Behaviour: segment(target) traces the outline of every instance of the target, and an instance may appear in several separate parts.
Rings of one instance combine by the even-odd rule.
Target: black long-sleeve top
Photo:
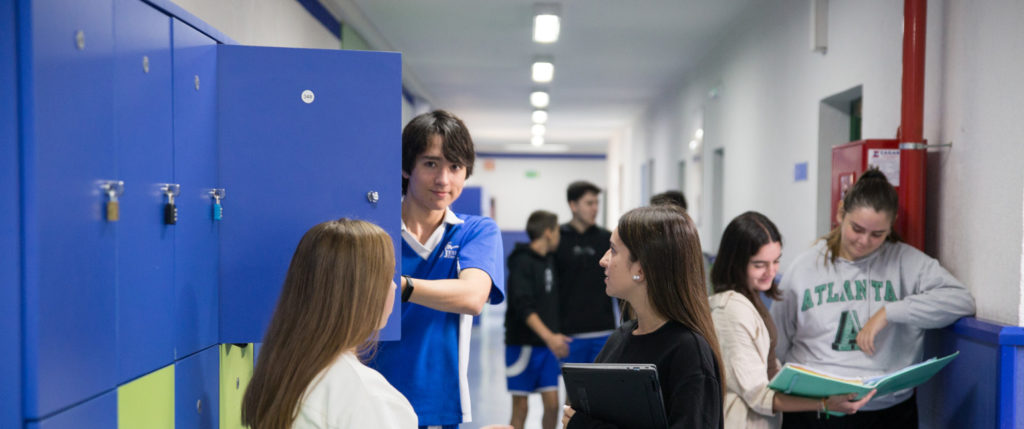
[[[562,332],[568,335],[614,330],[616,322],[611,298],[605,293],[604,270],[598,263],[609,248],[611,232],[595,225],[580,233],[568,223],[560,227],[560,240],[556,255],[560,293],[560,311]]]
[[[614,332],[596,359],[597,363],[647,363],[656,365],[664,403],[670,428],[699,428],[720,429],[724,428],[722,386],[717,366],[711,347],[703,337],[678,322],[669,321],[653,333],[641,335],[633,335],[638,323],[634,320],[625,323]],[[567,425],[567,429],[591,428],[611,429],[617,426],[594,419],[577,409],[575,414]],[[625,396],[631,392],[619,392]]]
[[[526,345],[545,346],[545,344],[535,332],[526,324],[526,318],[532,313],[536,313],[551,332],[560,332],[558,312],[558,289],[554,274],[554,255],[541,255],[531,249],[528,243],[518,243],[508,258],[508,271],[509,275],[506,288],[508,303],[505,319],[505,343],[511,345]]]

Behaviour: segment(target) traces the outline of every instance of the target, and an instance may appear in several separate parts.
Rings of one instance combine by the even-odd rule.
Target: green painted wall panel
[[[175,429],[174,394],[174,366],[170,365],[118,387],[117,401],[118,405],[118,429]]]
[[[253,343],[243,345],[229,344],[221,344],[220,349],[220,429],[241,429],[246,427],[241,424],[241,408],[244,395],[253,373]]]

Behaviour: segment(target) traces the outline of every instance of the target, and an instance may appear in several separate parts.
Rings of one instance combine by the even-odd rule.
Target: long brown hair
[[[709,306],[701,248],[697,229],[691,218],[679,207],[671,205],[659,205],[633,209],[620,218],[617,229],[618,235],[628,250],[632,261],[638,261],[646,278],[648,304],[663,316],[682,324],[702,336],[708,343],[713,353],[718,370],[719,384],[725,383],[724,369]],[[624,305],[623,314],[633,314],[633,310],[628,303]],[[721,387],[723,396],[726,388]]]
[[[715,293],[734,291],[746,297],[753,305],[764,323],[769,335],[769,346],[768,367],[773,368],[776,357],[775,350],[777,342],[777,330],[767,307],[762,301],[758,292],[750,288],[748,278],[748,268],[750,260],[767,244],[774,243],[782,244],[782,237],[776,226],[767,216],[755,211],[748,211],[734,218],[728,225],[723,233],[719,250],[711,271],[711,281]],[[771,286],[764,294],[774,300],[780,300],[781,295],[777,281],[773,278]]]
[[[879,213],[888,213],[891,219],[890,232],[885,241],[898,242],[900,238],[894,229],[898,208],[898,195],[895,189],[889,182],[884,174],[876,168],[871,168],[864,172],[843,198],[840,209],[844,215],[860,207],[868,207]],[[841,235],[842,223],[820,239],[826,242],[825,264],[834,263],[838,256],[841,243]]]
[[[242,409],[242,422],[254,429],[289,429],[298,411],[299,400],[315,377],[338,357],[340,353],[351,350],[365,351],[375,345],[374,337],[383,314],[395,263],[392,241],[384,230],[368,222],[344,218],[315,225],[301,239],[294,254],[251,381],[244,397]]]

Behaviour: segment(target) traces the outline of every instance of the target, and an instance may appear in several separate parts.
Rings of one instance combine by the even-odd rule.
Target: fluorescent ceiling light
[[[554,65],[550,60],[536,60],[532,65],[532,78],[534,82],[541,83],[547,83],[553,81]]]
[[[544,145],[545,140],[543,136],[536,135],[531,138],[531,144],[534,146],[538,147]]]
[[[534,124],[531,128],[531,132],[533,136],[543,136],[546,132],[546,126],[542,124]]]
[[[534,16],[534,25],[533,40],[538,43],[552,43],[558,40],[560,29],[560,21],[559,16],[551,13],[542,13]]]
[[[533,123],[539,124],[543,124],[547,122],[548,116],[548,112],[544,110],[534,110],[531,115]]]
[[[538,108],[543,108],[548,106],[550,100],[548,92],[542,91],[535,91],[530,94],[530,101],[532,106]]]

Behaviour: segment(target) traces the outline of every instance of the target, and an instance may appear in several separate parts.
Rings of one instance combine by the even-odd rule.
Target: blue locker
[[[352,217],[373,221],[392,234],[397,253],[400,234],[400,192],[401,72],[400,55],[392,53],[288,49],[219,45],[218,50],[219,133],[221,181],[229,191],[230,213],[222,223],[221,252],[220,341],[227,343],[260,342],[270,319],[294,249],[305,230],[318,223],[341,217]],[[393,311],[393,321],[381,336],[392,339],[399,336],[398,311]],[[367,194],[375,191],[380,199],[371,204]]]
[[[117,242],[117,335],[118,383],[123,383],[169,364],[174,361],[173,328],[173,308],[174,226],[164,224],[164,205],[168,200],[160,186],[174,183],[171,119],[171,19],[138,0],[114,0],[114,119],[118,177],[126,183],[120,200],[121,214]]]
[[[73,2],[57,0],[20,1],[19,5],[20,85],[27,93],[22,95],[23,219],[24,299],[24,419],[38,419],[112,388],[116,385],[115,306],[116,223],[107,222],[104,217],[105,198],[100,186],[103,181],[116,179],[113,124],[112,3],[108,0]]]
[[[26,429],[109,429],[118,427],[117,412],[117,391],[111,391],[100,396],[51,416],[38,421],[30,421],[25,425]]]
[[[175,426],[179,428],[202,429],[217,429],[219,422],[219,399],[220,361],[217,346],[213,346],[178,361],[175,365]]]
[[[0,201],[0,350],[5,350],[0,355],[0,427],[18,427],[21,422],[21,303],[19,209],[19,199],[18,128],[19,118],[17,106],[18,102],[15,33],[15,11],[13,2],[0,2],[0,194],[5,195]]]
[[[218,250],[219,222],[213,220],[212,212],[213,200],[208,192],[218,187],[216,126],[216,42],[175,18],[172,25],[173,43],[173,105],[174,175],[182,190],[176,200],[179,207],[179,223],[174,227],[175,251],[174,288],[175,324],[173,330],[176,357],[186,356],[206,347],[217,343],[218,320],[217,316],[218,294],[217,273],[219,257]],[[231,218],[231,207],[229,198],[223,202],[228,207],[226,217]]]

